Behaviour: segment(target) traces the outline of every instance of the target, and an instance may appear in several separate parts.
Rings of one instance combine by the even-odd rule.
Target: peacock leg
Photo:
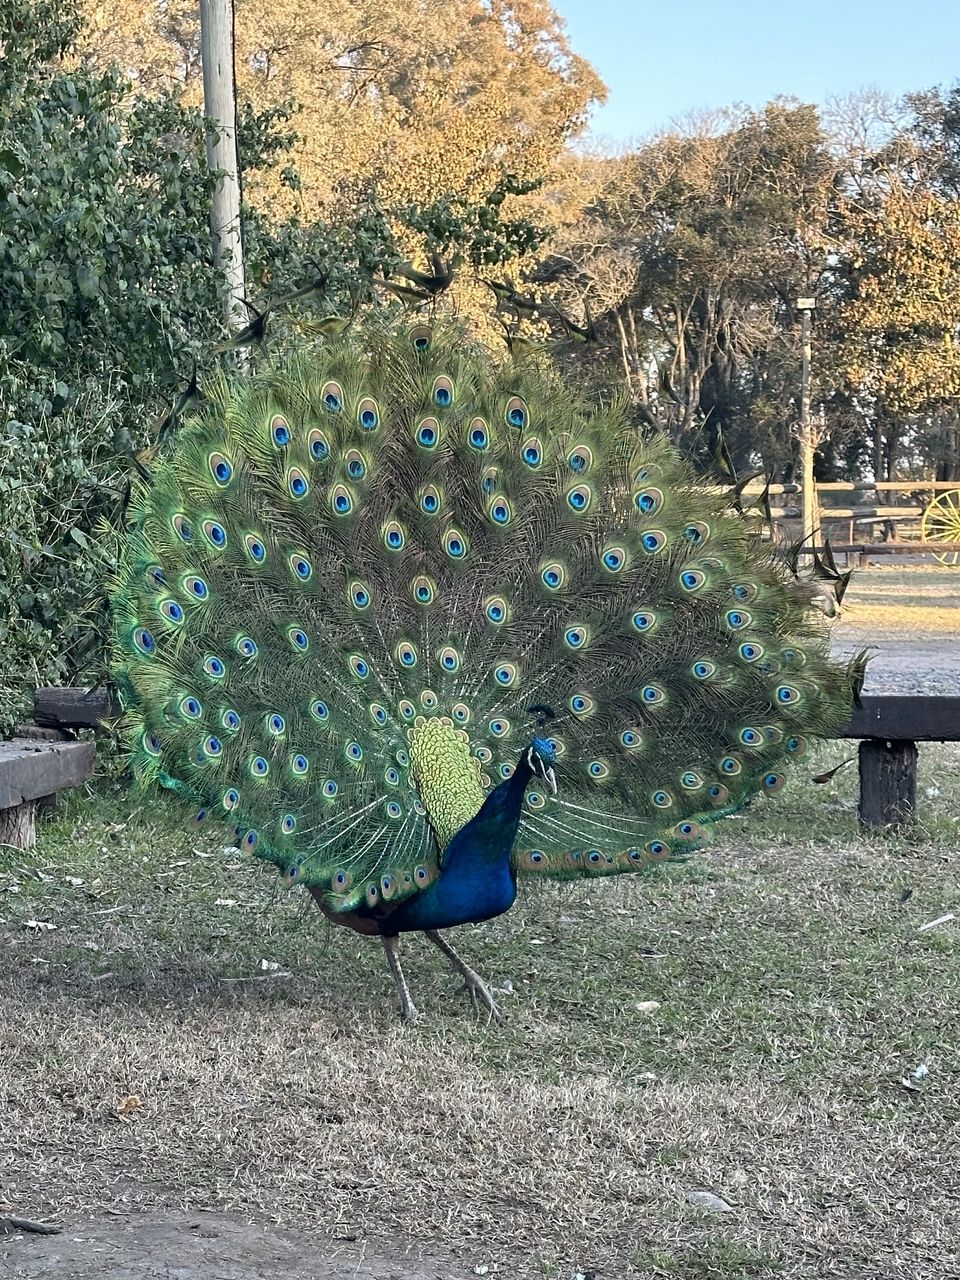
[[[399,961],[398,950],[399,935],[382,935],[382,941],[386,955],[397,989],[400,1000],[402,1016],[406,1022],[415,1022],[418,1017],[418,1012],[412,1000],[410,992]]]
[[[488,988],[476,971],[466,964],[446,939],[436,930],[424,930],[425,936],[436,945],[465,980],[467,990],[475,1005],[482,1004],[489,1012],[492,1019],[500,1020],[502,1016]]]

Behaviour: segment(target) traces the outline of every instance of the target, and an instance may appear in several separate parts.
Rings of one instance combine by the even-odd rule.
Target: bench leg
[[[36,841],[35,816],[36,802],[31,800],[10,808],[0,810],[0,844],[26,850],[35,847]]]
[[[867,739],[861,742],[859,748],[860,799],[859,813],[860,822],[868,827],[911,824],[916,817],[917,767],[918,753],[916,744],[912,741]]]

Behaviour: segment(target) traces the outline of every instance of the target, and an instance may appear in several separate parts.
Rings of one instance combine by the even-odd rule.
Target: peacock
[[[850,682],[829,658],[824,619],[774,543],[717,488],[699,484],[672,445],[633,426],[625,400],[589,400],[541,359],[500,358],[469,337],[458,321],[413,322],[409,319],[357,322],[240,377],[222,373],[191,412],[149,484],[139,481],[112,595],[115,661],[132,772],[139,786],[175,792],[193,822],[226,821],[244,851],[275,864],[286,886],[304,886],[328,920],[381,940],[406,1021],[418,1016],[397,955],[400,934],[421,931],[461,974],[475,1005],[498,1017],[494,995],[441,931],[508,912],[522,882],[583,880],[636,872],[695,853],[713,823],[782,788],[790,763],[849,714]]]

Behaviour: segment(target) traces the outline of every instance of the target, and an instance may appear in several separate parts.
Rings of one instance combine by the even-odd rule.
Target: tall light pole
[[[802,536],[805,544],[808,540],[812,543],[819,526],[814,478],[814,456],[815,448],[810,410],[811,322],[811,314],[817,302],[811,296],[797,299],[797,309],[801,312],[802,328],[802,362],[800,418],[800,446],[802,493]]]
[[[204,113],[216,126],[216,132],[208,134],[206,146],[209,168],[221,172],[222,176],[214,193],[211,208],[211,229],[215,263],[224,270],[228,284],[224,310],[227,326],[235,331],[247,322],[243,301],[245,290],[243,252],[240,215],[240,190],[236,130],[236,91],[234,73],[234,20],[232,0],[200,0],[201,47],[204,93]]]

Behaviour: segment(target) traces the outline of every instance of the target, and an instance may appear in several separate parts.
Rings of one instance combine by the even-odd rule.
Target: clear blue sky
[[[565,18],[573,48],[593,64],[610,90],[607,105],[595,111],[592,130],[597,136],[623,141],[644,136],[694,109],[724,107],[739,101],[756,108],[780,93],[814,103],[872,86],[896,95],[960,79],[960,0],[702,0],[657,0],[553,0],[554,7]]]

